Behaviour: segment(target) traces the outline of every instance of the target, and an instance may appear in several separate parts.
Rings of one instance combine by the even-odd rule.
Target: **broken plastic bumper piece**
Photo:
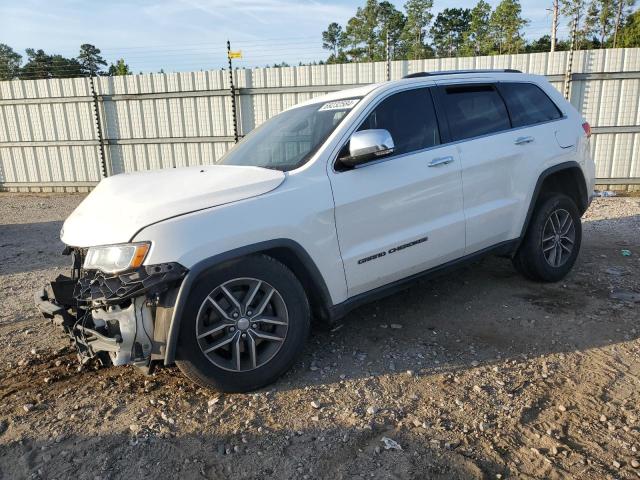
[[[76,348],[81,364],[96,356],[102,363],[109,362],[115,365],[148,363],[153,347],[155,305],[164,292],[179,285],[188,270],[175,262],[157,265],[144,266],[130,272],[109,275],[98,271],[85,271],[77,280],[61,275],[47,287],[37,290],[34,295],[36,306],[45,318],[49,319],[69,336]]]

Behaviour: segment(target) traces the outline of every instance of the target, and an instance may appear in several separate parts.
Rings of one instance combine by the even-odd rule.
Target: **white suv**
[[[225,391],[247,391],[268,384],[288,369],[305,344],[312,316],[325,321],[333,321],[362,303],[386,294],[420,276],[434,274],[490,253],[511,257],[517,270],[534,281],[557,281],[565,276],[575,263],[581,243],[581,217],[591,201],[595,167],[589,153],[590,127],[544,78],[510,70],[426,73],[395,81],[347,90],[312,99],[274,117],[249,134],[217,164],[119,175],[104,179],[65,222],[61,237],[73,259],[72,277],[61,276],[36,294],[37,307],[72,337],[82,361],[93,358],[118,365],[132,363],[147,369],[158,359],[166,365],[174,363],[195,383]]]

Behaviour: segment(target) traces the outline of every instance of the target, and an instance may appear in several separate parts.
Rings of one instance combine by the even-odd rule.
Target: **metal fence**
[[[139,170],[214,163],[233,145],[233,121],[227,72],[220,70],[182,73],[151,74],[95,78],[95,96],[88,78],[0,82],[0,189],[26,191],[88,190],[101,179],[104,168],[108,175]],[[600,184],[640,184],[640,48],[580,51],[575,53],[571,78],[571,101],[593,126],[592,146]],[[289,106],[327,92],[386,80],[386,63],[370,63],[246,69],[234,70],[239,131],[242,135]],[[453,58],[391,62],[391,78],[396,79],[412,72],[480,68],[512,68],[531,73],[546,75],[555,87],[563,91],[568,52]],[[96,112],[102,135],[97,134]]]

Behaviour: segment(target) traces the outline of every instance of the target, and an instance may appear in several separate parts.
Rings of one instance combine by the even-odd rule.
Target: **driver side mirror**
[[[351,135],[349,146],[349,155],[344,157],[340,158],[340,162],[348,167],[354,167],[361,164],[387,156],[393,153],[395,146],[391,135],[387,129],[369,129],[355,132]]]

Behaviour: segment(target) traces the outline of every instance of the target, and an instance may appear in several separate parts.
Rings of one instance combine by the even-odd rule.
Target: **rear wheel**
[[[293,273],[281,263],[265,255],[256,255],[239,260],[209,274],[198,283],[189,298],[188,305],[182,320],[176,363],[184,374],[200,385],[227,392],[241,392],[255,389],[272,382],[288,369],[302,349],[309,331],[310,315],[308,302],[302,286]]]
[[[552,194],[541,199],[535,209],[524,239],[513,260],[515,268],[526,277],[533,280],[545,282],[554,282],[563,279],[574,265],[581,246],[581,220],[579,212],[573,200],[564,194]]]

